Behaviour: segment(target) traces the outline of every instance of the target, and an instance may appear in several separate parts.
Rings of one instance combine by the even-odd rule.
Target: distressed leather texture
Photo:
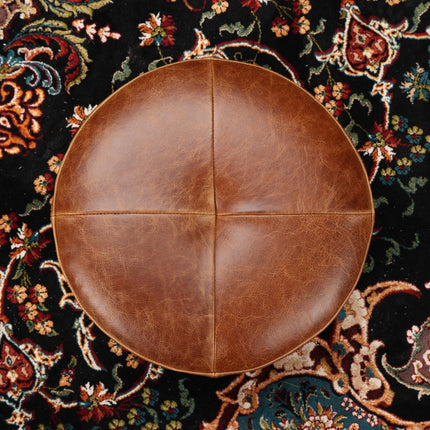
[[[121,88],[98,107],[77,133],[68,151],[57,180],[52,215],[57,252],[66,277],[81,306],[104,332],[144,359],[175,370],[211,376],[242,372],[263,367],[290,353],[324,329],[336,315],[358,281],[368,249],[374,222],[372,198],[364,167],[348,137],[331,115],[301,88],[280,75],[257,66],[225,60],[207,59],[176,63],[142,75]]]

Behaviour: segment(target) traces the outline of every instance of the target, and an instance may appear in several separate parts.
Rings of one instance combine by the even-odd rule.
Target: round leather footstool
[[[326,328],[341,308],[360,276],[372,233],[374,215],[371,194],[365,169],[351,142],[333,117],[305,91],[280,75],[261,67],[231,61],[209,59],[178,62],[141,75],[118,90],[97,108],[78,131],[64,159],[56,185],[52,221],[60,264],[80,304],[101,330],[140,357],[178,371],[214,376],[243,372],[265,366],[287,355]]]

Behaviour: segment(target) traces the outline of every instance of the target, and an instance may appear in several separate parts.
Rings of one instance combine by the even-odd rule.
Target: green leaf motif
[[[412,19],[412,23],[413,23],[412,27],[408,29],[408,32],[412,33],[416,31],[421,21],[421,19],[422,15],[428,11],[430,7],[430,1],[428,2],[419,4],[416,8]]]
[[[354,93],[350,96],[348,104],[344,106],[349,110],[352,106],[355,101],[359,102],[363,107],[367,107],[368,111],[368,114],[372,113],[373,107],[371,103],[368,99],[366,99],[362,93],[358,94]]]
[[[183,416],[180,418],[183,419],[187,418],[190,416],[194,413],[195,407],[195,401],[193,398],[189,398],[189,390],[185,387],[184,383],[186,379],[181,379],[178,381],[178,385],[180,392],[180,400],[181,404],[187,408],[188,408],[188,412]]]
[[[390,243],[391,245],[386,251],[386,262],[389,264],[393,262],[394,258],[400,256],[401,252],[401,249],[409,250],[413,250],[417,248],[420,244],[419,235],[415,232],[414,239],[409,247],[407,246],[403,245],[391,238],[384,237],[380,238]]]
[[[318,25],[315,30],[314,30],[310,32],[312,35],[316,35],[321,33],[325,31],[325,25],[326,19],[322,18],[321,18]]]
[[[311,37],[308,34],[307,37],[307,42],[304,48],[299,54],[299,56],[300,58],[311,53],[313,45],[313,41]]]
[[[174,61],[173,57],[169,56],[167,57],[165,57],[157,59],[151,62],[148,67],[148,71],[155,70],[159,65],[159,63],[161,63],[165,64],[166,61],[172,62]]]
[[[231,34],[237,33],[238,36],[243,37],[247,37],[253,30],[255,25],[255,21],[245,28],[240,22],[237,22],[233,24],[226,24],[222,25],[219,29],[219,32],[220,36],[223,31],[226,31]]]
[[[39,0],[39,1],[47,13],[49,10],[61,18],[68,18],[72,16],[78,16],[78,14],[85,14],[91,17],[94,11],[112,2],[112,0],[91,0],[79,2],[69,2],[61,0]]]
[[[388,199],[385,197],[380,197],[373,200],[373,201],[375,209],[379,208],[382,204],[389,204]]]
[[[29,215],[32,211],[37,211],[42,209],[46,204],[51,196],[52,195],[46,194],[43,200],[33,199],[32,202],[27,204],[23,213],[19,214],[20,217]]]
[[[414,194],[418,191],[418,187],[424,187],[428,181],[428,179],[423,177],[411,177],[407,185],[404,185],[398,178],[398,182],[403,190],[407,192],[407,193]]]
[[[311,78],[313,75],[317,75],[317,76],[321,74],[322,70],[325,68],[326,64],[327,63],[323,62],[317,67],[312,67],[309,69],[309,73],[308,82],[310,82]]]
[[[128,78],[129,78],[131,74],[131,70],[129,66],[130,57],[128,55],[125,60],[121,63],[121,70],[116,71],[113,75],[112,78],[111,82],[112,86],[112,93],[114,90],[114,86],[116,82],[123,82]]]
[[[118,369],[121,367],[123,367],[123,365],[119,363],[118,363],[113,367],[112,372],[113,379],[117,382],[116,383],[114,387],[114,392],[116,393],[123,387],[123,383],[122,379],[118,376]]]
[[[77,360],[76,356],[72,355],[68,365],[69,368],[75,368],[77,364]]]
[[[66,397],[74,393],[74,391],[70,389],[65,389],[67,388],[60,390],[53,390],[50,392],[60,397]]]
[[[402,213],[402,217],[410,216],[413,215],[415,207],[415,203],[414,200],[411,199],[411,203],[410,204]]]
[[[12,278],[13,280],[17,280],[21,278],[22,275],[23,277],[24,271],[24,264],[22,260],[20,259],[18,262],[18,263],[15,274],[14,275]]]
[[[367,259],[364,265],[363,269],[363,273],[369,273],[374,270],[375,265],[375,261],[373,257],[369,254],[368,253]]]
[[[202,14],[202,15],[199,23],[201,27],[206,19],[211,20],[216,14],[217,13],[213,10],[209,10],[211,11],[207,11]]]
[[[157,411],[154,409],[145,405],[145,409],[152,418],[154,423],[158,423],[159,421]]]
[[[414,212],[415,207],[415,203],[411,195],[415,194],[420,186],[420,188],[425,186],[429,179],[422,177],[411,177],[407,185],[403,184],[403,182],[399,179],[397,180],[402,189],[407,193],[411,201],[410,205],[406,209],[406,210],[402,212],[402,217],[411,216]]]
[[[345,127],[345,130],[352,141],[355,147],[357,147],[359,144],[359,138],[358,133],[352,131],[355,125],[355,123],[356,122],[352,121]]]

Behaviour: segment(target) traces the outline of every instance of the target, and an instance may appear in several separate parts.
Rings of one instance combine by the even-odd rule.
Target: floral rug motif
[[[72,430],[232,429],[269,430],[421,430],[430,429],[430,241],[429,206],[430,126],[430,1],[404,0],[3,0],[0,4],[0,306],[0,429]],[[60,164],[73,136],[98,104],[124,84],[143,73],[171,63],[202,57],[214,57],[258,64],[282,74],[304,88],[332,113],[350,136],[365,165],[374,197],[376,222],[369,254],[357,287],[334,322],[326,330],[297,351],[270,366],[254,372],[215,379],[177,373],[142,360],[102,333],[81,310],[58,264],[50,221],[50,206]]]

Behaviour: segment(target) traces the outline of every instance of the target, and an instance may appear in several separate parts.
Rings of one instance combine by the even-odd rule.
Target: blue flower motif
[[[159,393],[158,391],[154,389],[150,389],[149,387],[145,387],[142,392],[143,403],[146,405],[153,406],[158,402],[159,397]]]
[[[407,175],[410,171],[410,167],[408,166],[396,166],[395,169],[396,173],[400,175]]]
[[[132,408],[127,415],[128,423],[131,425],[137,425],[144,424],[146,420],[146,413],[145,409],[141,408]]]
[[[385,185],[389,185],[393,184],[395,179],[396,171],[390,167],[388,167],[381,170],[381,174],[380,178],[381,182]]]
[[[408,120],[406,117],[399,115],[394,115],[391,122],[393,126],[394,130],[398,130],[402,132],[404,132],[408,127]]]
[[[411,157],[412,161],[420,163],[424,161],[427,150],[426,148],[420,145],[413,145],[411,149]]]
[[[137,414],[135,417],[135,424],[140,425],[145,423],[145,414],[146,416],[145,410],[141,409],[139,409],[137,410]]]
[[[381,182],[385,185],[392,185],[394,183],[394,179],[395,178],[391,177],[380,176],[380,178]]]
[[[395,167],[395,171],[400,175],[405,175],[409,173],[412,165],[412,161],[409,158],[405,157],[401,157],[403,158],[397,160],[397,166]]]
[[[179,413],[179,411],[178,404],[173,400],[166,400],[161,404],[160,408],[162,412],[166,419],[173,419],[177,417]]]
[[[408,134],[406,137],[408,141],[412,144],[419,144],[421,140],[421,136],[416,134]]]
[[[416,126],[411,126],[413,127],[408,128],[408,134],[406,137],[407,139],[412,145],[416,145],[420,143],[422,138],[423,130],[420,128]]]
[[[423,154],[414,154],[414,155],[413,159],[415,163],[416,162],[420,163],[424,161],[425,157],[425,155]]]

